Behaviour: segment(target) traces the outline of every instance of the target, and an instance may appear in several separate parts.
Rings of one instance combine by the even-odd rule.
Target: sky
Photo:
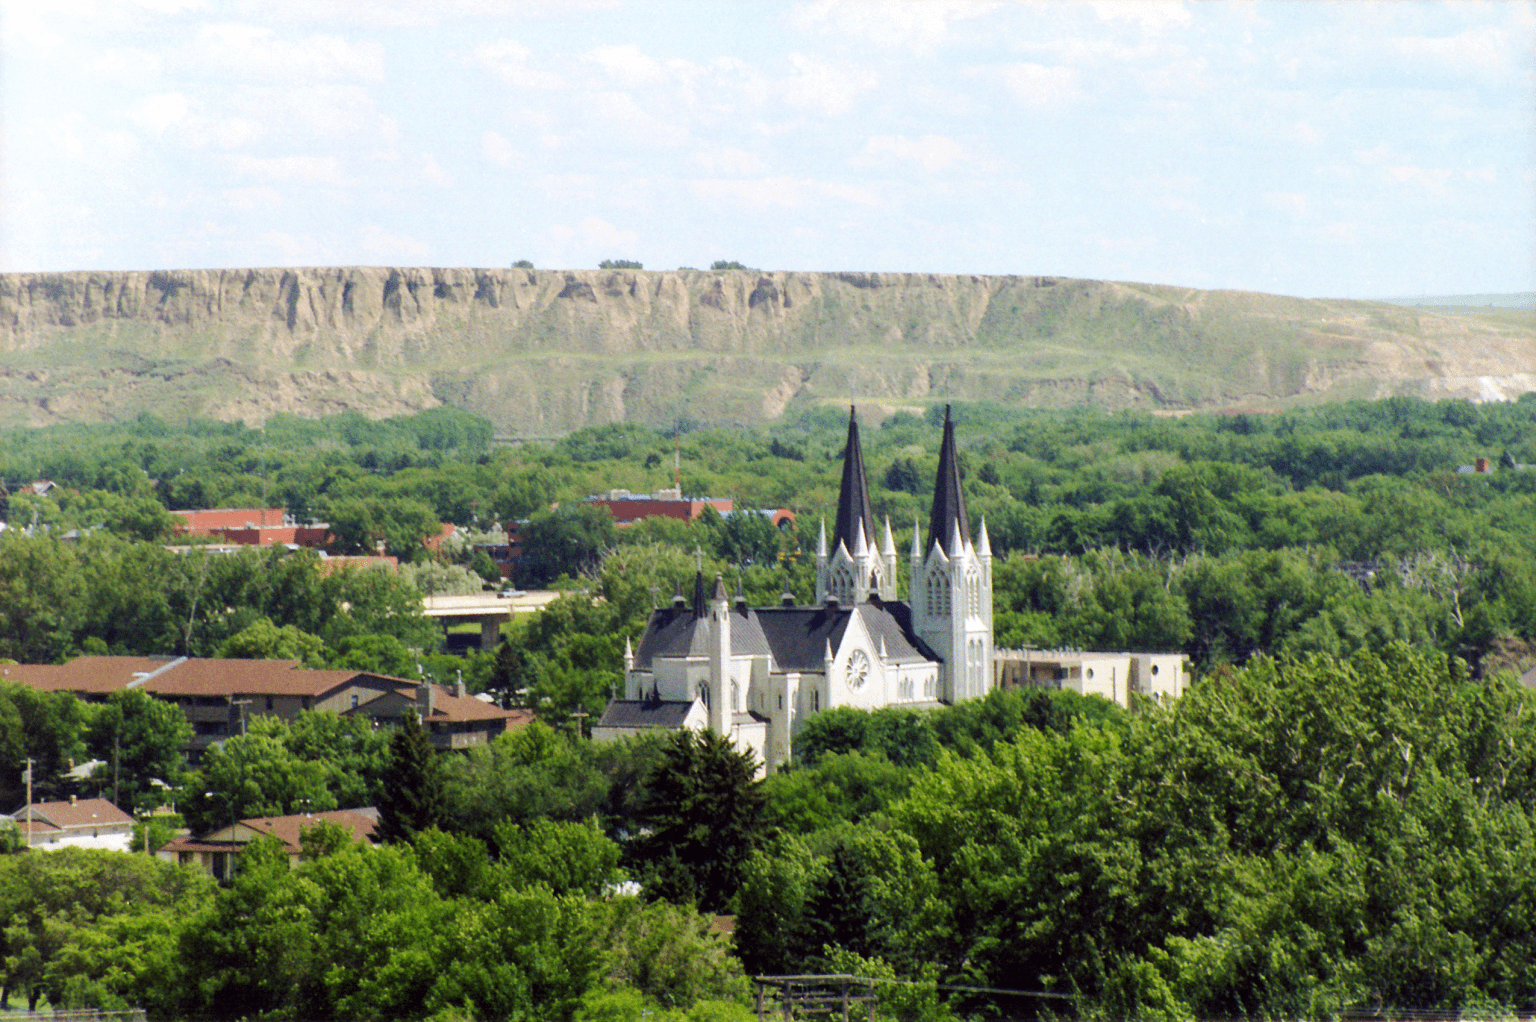
[[[0,272],[343,265],[595,268],[602,259],[632,259],[659,270],[733,260],[761,269],[1051,275],[1354,298],[1536,291],[1536,2],[1149,2],[633,0],[0,0]]]

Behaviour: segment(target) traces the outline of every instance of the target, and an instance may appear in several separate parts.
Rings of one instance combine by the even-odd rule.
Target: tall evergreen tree
[[[676,902],[693,902],[706,913],[723,911],[739,886],[745,861],[763,840],[765,796],[752,755],[738,753],[728,739],[712,731],[697,733],[684,729],[667,744],[661,761],[649,779],[642,816],[651,830],[636,843],[636,862],[642,865],[649,894]]]
[[[427,733],[414,713],[407,712],[391,740],[388,763],[383,778],[383,796],[380,801],[376,835],[380,840],[393,843],[408,841],[417,833],[439,825],[442,818],[445,793],[441,769]]]

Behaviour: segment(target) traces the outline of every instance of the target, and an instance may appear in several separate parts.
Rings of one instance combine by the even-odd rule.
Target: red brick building
[[[734,502],[731,498],[683,497],[677,489],[663,489],[651,494],[636,494],[623,490],[613,490],[586,498],[581,502],[608,507],[617,525],[624,526],[644,518],[660,516],[684,520],[695,520],[707,506],[726,514],[734,509]]]
[[[301,525],[287,515],[283,508],[237,508],[232,509],[188,510],[170,512],[183,518],[186,524],[179,532],[192,536],[219,536],[231,543],[242,545],[268,546],[289,544],[307,547],[320,547],[326,543],[329,532],[328,526],[317,523]]]

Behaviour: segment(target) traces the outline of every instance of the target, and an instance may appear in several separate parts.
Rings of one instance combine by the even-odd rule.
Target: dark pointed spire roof
[[[950,407],[946,404],[943,436],[928,535],[925,550],[931,550],[935,542],[951,557],[955,552],[950,547],[956,522],[963,542],[971,542],[971,535],[959,470],[953,423],[950,414]]]
[[[873,545],[877,543],[865,469],[854,408],[850,405],[850,415],[835,529],[829,545],[833,551],[841,541],[851,554],[855,547],[855,524],[862,521],[865,545]]]

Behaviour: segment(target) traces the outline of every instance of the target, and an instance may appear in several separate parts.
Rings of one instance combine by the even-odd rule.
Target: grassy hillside
[[[1045,407],[1088,404],[1116,408],[1278,407],[1321,400],[1406,394],[1500,398],[1536,388],[1536,313],[1511,308],[1460,315],[1393,304],[1058,278],[899,274],[314,268],[143,273],[0,275],[0,425],[134,417],[139,411],[259,421],[278,411],[310,415],[353,409],[379,417],[447,403],[489,416],[506,436],[553,436],[590,423],[629,421],[757,422],[776,418],[792,405],[861,401],[916,408],[948,398]]]

